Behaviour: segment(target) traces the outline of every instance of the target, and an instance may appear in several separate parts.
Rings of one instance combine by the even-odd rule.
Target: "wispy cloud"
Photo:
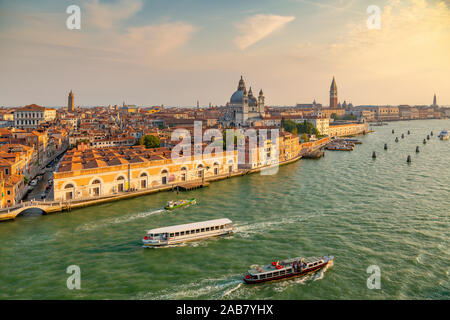
[[[142,0],[121,0],[115,3],[101,3],[97,0],[93,0],[89,2],[86,2],[83,6],[86,11],[89,24],[98,28],[106,30],[115,28],[123,21],[133,16],[142,9],[143,5]]]
[[[281,29],[285,25],[296,18],[292,16],[266,15],[262,14],[258,14],[248,18],[242,22],[235,25],[239,33],[239,34],[235,40],[235,44],[242,50],[258,42],[269,35],[276,31]]]
[[[195,27],[189,24],[180,22],[175,22],[173,23],[168,23],[157,25],[152,25],[141,27],[137,27],[129,28],[125,41],[130,46],[136,47],[149,53],[160,55],[176,50],[186,44],[191,38],[196,29]]]

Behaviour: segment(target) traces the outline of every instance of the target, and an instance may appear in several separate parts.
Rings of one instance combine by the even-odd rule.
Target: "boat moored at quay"
[[[252,284],[294,277],[301,276],[320,269],[328,265],[332,265],[335,256],[327,255],[329,256],[317,257],[297,257],[278,261],[274,261],[269,265],[258,267],[248,271],[243,280],[248,284]]]
[[[171,226],[154,229],[149,230],[146,236],[142,240],[144,247],[162,247],[192,241],[218,236],[225,235],[233,233],[232,220],[225,218],[221,219],[218,219],[180,225]]]
[[[447,130],[442,130],[438,136],[438,138],[440,138],[442,140],[448,140],[450,138],[449,134]]]

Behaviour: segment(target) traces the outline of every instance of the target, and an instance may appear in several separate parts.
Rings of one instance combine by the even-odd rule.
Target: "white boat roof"
[[[196,229],[209,227],[219,225],[229,224],[233,222],[231,220],[226,218],[221,218],[223,219],[218,219],[205,221],[179,225],[164,227],[160,228],[152,229],[148,231],[148,234],[169,233],[179,232],[187,230],[192,230]]]

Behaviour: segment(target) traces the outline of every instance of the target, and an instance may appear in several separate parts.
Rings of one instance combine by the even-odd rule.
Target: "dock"
[[[204,182],[200,181],[202,182],[194,182],[183,184],[176,186],[177,189],[181,191],[188,191],[205,187],[208,187],[210,183],[208,182]]]

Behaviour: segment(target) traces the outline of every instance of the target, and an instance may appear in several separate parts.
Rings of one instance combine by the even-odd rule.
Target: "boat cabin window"
[[[179,234],[182,236],[186,233],[184,231]]]
[[[215,230],[219,230],[219,226],[217,226],[216,225]]]
[[[172,233],[170,233],[170,237],[174,237],[174,234]]]
[[[207,229],[206,227],[206,231],[210,231],[210,230],[209,226]]]
[[[221,224],[220,229],[224,229],[224,226],[222,225]]]
[[[203,228],[202,227],[201,232],[205,232],[205,229]]]
[[[176,231],[175,236],[179,236],[179,232],[177,232]]]
[[[196,229],[196,233],[199,233],[200,231],[200,229]]]
[[[186,232],[186,235],[189,235],[190,233],[190,231],[188,229]]]

